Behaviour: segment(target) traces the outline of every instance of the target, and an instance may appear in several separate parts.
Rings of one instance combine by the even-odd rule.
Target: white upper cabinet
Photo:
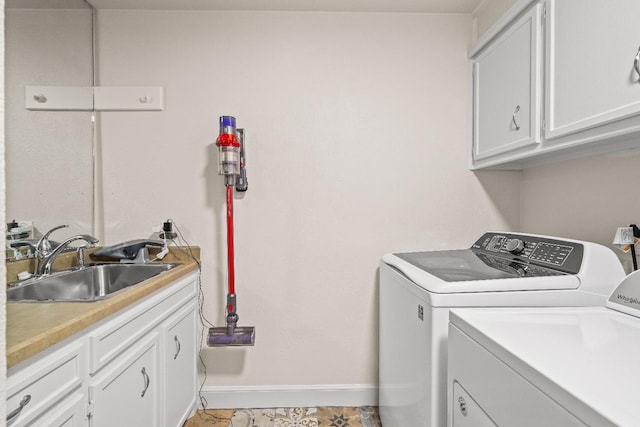
[[[518,0],[478,42],[469,53],[473,69],[473,122],[472,169],[517,169],[611,152],[640,146],[640,8],[640,0],[585,1],[581,0]]]
[[[640,41],[640,0],[585,1],[581,0],[547,0],[546,77],[546,126],[545,139],[553,139],[629,117],[640,113],[640,59],[639,55]]]
[[[479,53],[473,57],[473,152],[475,160],[485,159],[496,155],[529,147],[540,142],[540,138],[541,46],[540,38],[541,16],[541,5],[536,5],[516,21],[503,33],[489,44],[480,49]]]

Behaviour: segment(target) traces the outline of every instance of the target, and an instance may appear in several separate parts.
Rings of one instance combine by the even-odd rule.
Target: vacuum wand
[[[245,327],[236,326],[239,319],[237,312],[237,301],[235,289],[234,237],[233,214],[233,197],[237,179],[240,175],[241,165],[240,156],[241,144],[236,127],[235,117],[223,116],[220,119],[220,134],[217,140],[219,165],[219,174],[225,175],[226,201],[227,245],[228,291],[226,305],[226,327],[213,327],[209,329],[208,340],[208,345],[213,347],[254,345],[255,339],[255,330],[253,326]]]
[[[238,318],[236,311],[235,278],[233,226],[233,185],[226,185],[226,192],[227,232],[227,251],[228,273],[228,284],[227,307],[227,335],[233,335],[237,324]]]

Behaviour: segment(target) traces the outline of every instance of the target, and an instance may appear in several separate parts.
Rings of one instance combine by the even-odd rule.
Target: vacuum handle
[[[246,172],[245,146],[245,138],[244,129],[240,128],[241,129],[237,129],[237,132],[240,145],[239,155],[240,167],[239,174],[236,178],[236,191],[241,192],[245,192],[248,188],[248,184]]]

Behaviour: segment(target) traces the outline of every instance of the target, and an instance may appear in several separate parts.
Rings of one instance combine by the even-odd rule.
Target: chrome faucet
[[[41,268],[44,258],[50,254],[53,248],[49,237],[53,232],[62,228],[66,228],[69,226],[67,224],[63,224],[52,228],[45,233],[43,235],[37,242],[34,249],[35,259],[35,265],[34,274],[38,274]]]
[[[38,265],[36,268],[36,274],[41,275],[46,275],[51,274],[52,265],[60,253],[64,251],[64,249],[68,247],[70,243],[79,240],[83,240],[91,245],[98,243],[99,241],[98,239],[92,236],[88,235],[78,235],[70,237],[61,243],[54,249],[49,253],[41,257]]]
[[[55,231],[59,229],[69,227],[69,224],[65,224],[54,227],[46,232],[38,241],[35,247],[36,255],[41,258],[49,254],[53,250],[52,245],[49,240],[49,236]]]

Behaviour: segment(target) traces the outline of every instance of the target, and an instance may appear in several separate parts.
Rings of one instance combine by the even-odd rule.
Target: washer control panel
[[[494,233],[490,232],[485,234],[472,245],[471,249],[480,252],[504,256],[508,258],[530,263],[573,274],[577,274],[581,266],[584,249],[582,244],[575,242],[528,235],[503,233]]]

